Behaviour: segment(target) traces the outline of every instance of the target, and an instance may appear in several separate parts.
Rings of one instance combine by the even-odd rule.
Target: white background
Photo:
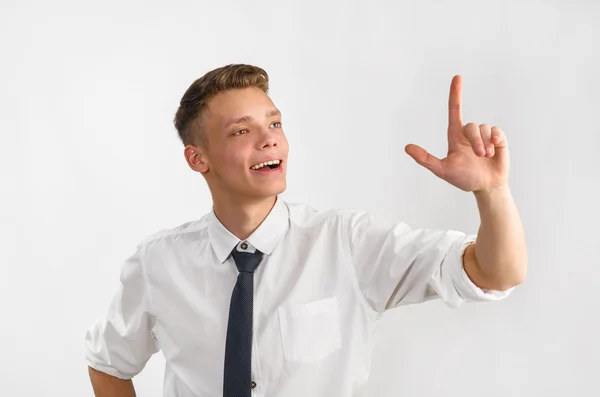
[[[271,77],[271,95],[284,116],[283,124],[291,145],[286,200],[306,202],[318,208],[354,206],[419,227],[477,231],[479,220],[474,195],[457,190],[415,163],[404,151],[405,144],[416,143],[442,158],[446,154],[447,99],[452,76],[463,75],[463,121],[501,126],[508,137],[512,157],[510,183],[526,229],[529,252],[529,279],[503,302],[467,305],[453,311],[438,301],[392,310],[381,324],[367,396],[430,397],[589,396],[598,394],[600,308],[597,287],[599,277],[600,165],[598,161],[600,97],[600,3],[593,1],[370,1],[263,1],[259,3],[223,1],[94,1],[2,1],[0,12],[0,266],[1,349],[0,396],[93,396],[83,356],[85,331],[104,312],[119,283],[120,265],[142,239],[155,231],[199,218],[211,208],[210,194],[202,177],[187,167],[172,119],[186,87],[210,69],[230,63],[251,63],[265,68]],[[164,359],[159,352],[134,381],[138,396],[161,397]]]

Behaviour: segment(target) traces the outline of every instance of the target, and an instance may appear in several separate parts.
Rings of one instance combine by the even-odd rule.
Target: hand
[[[405,147],[405,151],[419,164],[430,170],[437,176],[463,191],[476,192],[490,191],[507,184],[509,171],[509,156],[507,140],[503,131],[497,126],[491,127],[487,124],[478,125],[474,123],[462,124],[461,105],[462,77],[458,75],[453,78],[450,89],[449,102],[448,155],[442,160],[432,155],[418,145],[410,144]]]

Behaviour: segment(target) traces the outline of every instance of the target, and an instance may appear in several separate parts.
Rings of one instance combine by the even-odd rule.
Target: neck
[[[276,196],[250,201],[242,201],[231,198],[213,198],[213,209],[216,216],[225,228],[241,240],[247,239],[258,227],[264,220],[270,212],[278,198]]]

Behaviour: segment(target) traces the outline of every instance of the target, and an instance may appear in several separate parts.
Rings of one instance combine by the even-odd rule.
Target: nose
[[[262,144],[262,148],[275,147],[277,147],[277,143],[275,138],[274,137],[270,137],[265,140],[263,146]]]
[[[264,148],[273,147],[277,147],[278,143],[278,139],[275,133],[272,131],[268,129],[263,129],[262,132],[261,136],[260,147],[264,149]]]

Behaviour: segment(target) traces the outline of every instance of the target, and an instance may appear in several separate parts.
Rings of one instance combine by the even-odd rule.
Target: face
[[[186,157],[191,168],[203,174],[207,181],[214,200],[222,199],[235,202],[264,199],[274,196],[286,190],[286,174],[288,151],[288,143],[283,131],[280,114],[268,95],[258,88],[252,87],[225,91],[212,98],[204,115],[202,125],[208,139],[208,149],[189,146],[185,149]],[[268,165],[264,164],[275,160],[275,164]]]

